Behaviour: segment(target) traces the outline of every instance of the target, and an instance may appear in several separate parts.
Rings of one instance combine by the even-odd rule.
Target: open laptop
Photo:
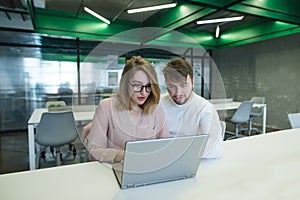
[[[194,136],[189,136],[170,138],[135,141],[127,142],[125,148],[125,154],[123,163],[113,165],[113,170],[119,184],[122,189],[135,187],[164,182],[190,178],[195,176],[197,171],[208,139],[208,135],[192,135]]]

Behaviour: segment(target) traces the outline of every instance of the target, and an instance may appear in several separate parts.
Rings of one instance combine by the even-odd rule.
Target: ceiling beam
[[[228,10],[246,14],[262,18],[264,18],[272,20],[280,21],[293,24],[300,25],[300,13],[294,14],[281,10],[279,10],[283,8],[274,9],[277,7],[267,7],[269,6],[250,4],[242,3],[242,4],[231,6],[233,7],[228,8]],[[291,7],[295,6],[298,7],[300,6],[300,1],[298,5],[290,5]]]
[[[70,13],[58,11],[48,10],[36,8],[36,13],[35,17],[36,25],[36,32],[40,33],[51,34],[62,36],[77,37],[81,38],[98,39],[103,40],[127,30],[132,29],[139,27],[140,23],[135,23],[129,22],[123,23],[121,22],[108,25],[105,23],[100,21],[92,16],[84,14],[80,15],[76,18],[73,13]]]
[[[174,8],[167,10],[169,11],[163,12],[159,12],[156,14],[152,16],[143,23],[144,28],[145,27],[158,27],[163,28],[158,31],[157,30],[159,29],[153,29],[153,31],[147,33],[147,36],[143,42],[144,43],[148,43],[164,35],[173,30],[179,29],[179,28],[191,23],[200,18],[215,12],[215,10],[214,9],[206,8],[199,6],[192,5],[188,4],[179,4]]]

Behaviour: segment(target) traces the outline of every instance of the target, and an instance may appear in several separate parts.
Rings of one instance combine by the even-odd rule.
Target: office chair
[[[226,132],[226,133],[234,135],[233,137],[227,138],[230,139],[237,138],[241,136],[239,133],[239,131],[244,130],[244,128],[240,128],[241,126],[241,124],[247,123],[249,120],[252,107],[254,103],[254,102],[249,101],[245,101],[241,103],[241,104],[237,109],[233,115],[233,116],[229,118],[225,118],[225,121],[229,122],[235,125],[235,133],[234,133],[227,131]]]
[[[71,155],[73,155],[74,160],[77,153],[76,152],[75,144],[71,144],[78,138],[78,132],[75,123],[72,111],[68,111],[66,112],[48,112],[42,114],[40,124],[37,126],[36,131],[35,141],[40,145],[44,147],[44,148],[49,147],[53,157],[56,159],[56,164],[57,166],[62,164],[62,161]],[[61,150],[64,145],[69,145],[69,150],[64,158]],[[45,158],[45,151],[42,151],[41,156],[43,158]]]
[[[288,115],[289,121],[292,129],[296,128],[300,128],[300,113],[291,113],[289,114]]]
[[[222,121],[220,121],[221,129],[222,130],[221,133],[224,141],[225,137],[226,125],[226,122]]]
[[[262,108],[252,108],[252,111],[250,115],[249,122],[248,133],[249,137],[251,135],[251,131],[253,130],[257,133],[262,133],[262,131],[257,128],[254,128],[252,127],[253,121],[252,119],[256,117],[261,117],[263,116],[263,112]],[[264,104],[265,102],[265,97],[253,97],[249,100],[252,102],[260,104]]]

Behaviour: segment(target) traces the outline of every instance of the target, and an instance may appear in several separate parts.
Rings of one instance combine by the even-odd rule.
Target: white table
[[[237,199],[254,200],[252,199],[264,200],[275,200],[279,199],[298,200],[300,195],[300,175],[299,171],[300,167],[300,129],[292,129],[237,139],[224,142],[224,153],[223,157],[219,159],[203,160],[195,178],[164,183],[129,189],[121,190],[110,167],[105,166],[97,162],[85,163],[16,173],[0,175],[0,199],[7,200],[34,199],[42,198],[43,200],[64,199],[80,200],[85,199],[108,199],[137,200],[182,199],[186,200],[191,199],[228,200]]]
[[[46,109],[35,109],[30,118],[28,122],[28,136],[29,156],[29,169],[31,170],[36,169],[36,163],[35,146],[34,131],[35,127],[39,124],[41,117],[44,112],[48,112],[48,109],[44,108]],[[73,110],[74,120],[77,122],[84,121],[88,121],[92,120],[94,115],[94,111],[87,109],[90,111],[84,111],[83,109],[87,107],[83,106],[82,109],[77,109]]]
[[[229,110],[233,110],[238,108],[242,102],[227,102],[225,103],[216,103],[218,104],[213,103],[217,111]],[[265,104],[259,104],[255,103],[254,102],[253,107],[258,108],[262,108],[263,113],[262,120],[262,133],[266,133],[266,119],[267,109],[267,105]]]

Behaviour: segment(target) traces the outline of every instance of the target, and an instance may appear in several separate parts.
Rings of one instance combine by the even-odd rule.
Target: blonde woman
[[[156,73],[153,66],[149,62],[138,56],[134,56],[128,61],[123,70],[118,91],[116,96],[102,100],[97,107],[91,126],[91,130],[87,137],[88,137],[88,148],[91,159],[112,163],[122,161],[124,156],[125,143],[128,141],[150,139],[170,137],[163,108],[158,104],[160,99],[160,91]]]

